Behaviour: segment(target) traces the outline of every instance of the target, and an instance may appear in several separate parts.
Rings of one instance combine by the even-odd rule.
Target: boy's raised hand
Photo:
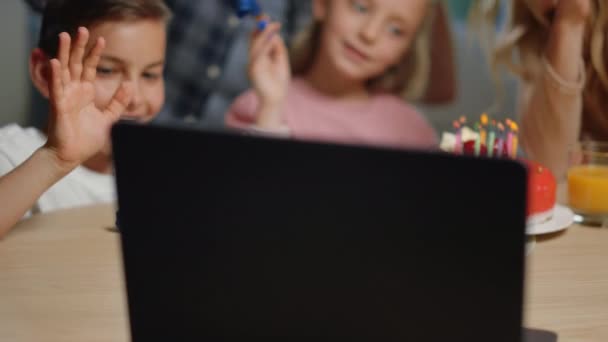
[[[68,33],[60,33],[58,56],[50,61],[49,101],[51,109],[48,128],[48,139],[46,147],[53,151],[61,167],[68,169],[76,167],[100,151],[108,141],[110,128],[119,118],[131,100],[133,89],[129,83],[123,82],[109,103],[105,108],[97,108],[95,104],[95,85],[96,71],[105,42],[102,37],[97,40],[85,58],[89,34],[86,28],[81,27],[73,44]]]

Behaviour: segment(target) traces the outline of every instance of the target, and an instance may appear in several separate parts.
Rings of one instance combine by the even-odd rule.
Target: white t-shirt
[[[78,167],[73,171],[54,185],[41,196],[26,216],[33,214],[47,212],[56,210],[102,203],[110,203],[115,200],[114,177],[110,175],[94,172],[84,167]],[[34,128],[23,128],[14,124],[0,128],[0,176],[7,174],[30,157],[36,150],[46,143],[46,136]]]

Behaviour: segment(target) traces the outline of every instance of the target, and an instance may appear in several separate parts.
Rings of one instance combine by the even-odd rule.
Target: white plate
[[[553,233],[566,229],[571,226],[574,222],[574,213],[568,208],[560,205],[556,205],[553,215],[552,219],[546,222],[529,226],[527,228],[527,235],[539,235]]]

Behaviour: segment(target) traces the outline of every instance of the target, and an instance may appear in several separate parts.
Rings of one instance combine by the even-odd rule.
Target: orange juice
[[[590,214],[608,214],[608,166],[590,165],[573,166],[568,172],[568,189],[570,206],[575,210]]]

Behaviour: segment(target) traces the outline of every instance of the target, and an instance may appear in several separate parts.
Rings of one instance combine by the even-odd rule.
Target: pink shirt
[[[436,132],[421,114],[401,99],[392,95],[374,95],[368,100],[337,100],[319,93],[304,80],[296,78],[290,83],[283,111],[283,119],[291,134],[295,139],[404,148],[427,149],[437,148],[438,143]],[[229,127],[243,128],[253,125],[256,120],[256,113],[259,101],[254,91],[249,90],[235,100],[226,116],[226,122]]]

